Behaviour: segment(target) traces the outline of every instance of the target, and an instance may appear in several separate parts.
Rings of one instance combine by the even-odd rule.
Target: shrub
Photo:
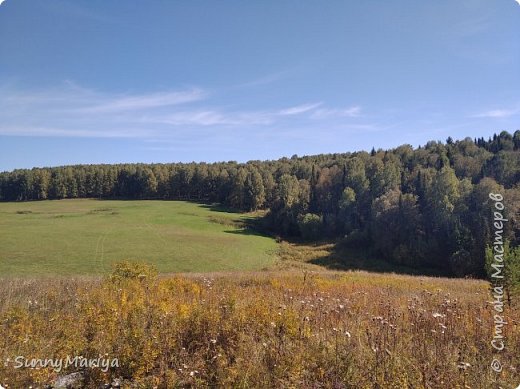
[[[307,213],[298,219],[298,226],[300,230],[301,236],[306,240],[316,240],[320,238],[323,234],[323,220],[321,216],[311,213]]]
[[[124,280],[138,280],[142,281],[147,280],[149,281],[155,279],[157,275],[157,271],[154,266],[146,263],[127,261],[122,261],[113,264],[113,270],[109,278],[113,283],[118,283]]]

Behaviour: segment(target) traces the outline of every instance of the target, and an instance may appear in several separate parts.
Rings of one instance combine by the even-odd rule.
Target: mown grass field
[[[274,262],[277,245],[273,239],[255,234],[242,225],[248,216],[216,209],[203,205],[179,201],[118,201],[78,199],[15,203],[0,203],[0,275],[5,276],[35,276],[83,274],[102,274],[110,271],[112,262],[123,260],[145,261],[152,264],[161,272],[194,272],[244,270],[259,270],[270,266]]]

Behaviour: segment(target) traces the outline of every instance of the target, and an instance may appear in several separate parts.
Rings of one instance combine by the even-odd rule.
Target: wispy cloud
[[[361,111],[361,107],[357,106],[347,107],[349,108],[339,109],[328,109],[326,108],[318,109],[312,114],[312,118],[317,119],[321,119],[333,117],[348,117],[352,118],[360,116]]]
[[[357,118],[361,109],[357,106],[341,109],[327,107],[324,102],[311,102],[280,107],[259,107],[255,109],[234,108],[234,102],[230,102],[224,107],[215,103],[220,101],[217,91],[211,94],[206,89],[194,87],[187,89],[135,94],[122,94],[106,93],[82,87],[71,81],[66,81],[62,86],[41,90],[23,90],[12,85],[0,87],[0,135],[9,136],[18,136],[116,138],[137,138],[145,140],[158,139],[162,140],[197,139],[216,136],[234,138],[237,134],[258,133],[272,133],[278,136],[283,136],[279,129],[304,129],[319,125],[330,127],[340,123],[344,125],[364,125],[357,121],[349,123],[348,118]],[[306,135],[300,131],[301,137]]]
[[[161,93],[155,93],[143,95],[126,96],[110,98],[100,104],[98,104],[80,109],[81,112],[90,113],[117,112],[132,110],[140,110],[144,109],[171,106],[197,101],[204,99],[207,95],[207,93],[199,88],[185,91]]]
[[[161,123],[176,126],[194,125],[197,126],[237,126],[242,125],[246,126],[257,125],[266,125],[273,122],[273,114],[268,112],[221,112],[214,110],[191,110],[189,111],[180,111],[164,115],[152,115],[141,118],[142,122],[155,123]]]
[[[178,111],[164,115],[155,115],[142,117],[142,121],[147,122],[163,123],[177,126],[186,125],[215,126],[215,125],[230,126],[244,126],[267,125],[272,124],[287,117],[293,117],[311,112],[323,103],[310,103],[277,110],[239,111],[227,111],[215,109],[205,110],[194,110]]]
[[[108,130],[99,129],[101,130],[88,129],[84,130],[79,129],[46,127],[44,126],[2,126],[0,129],[0,135],[9,136],[51,137],[85,138],[141,138],[153,136],[153,132],[143,128],[135,129],[125,129],[112,127]]]
[[[311,111],[322,105],[321,101],[320,103],[316,103],[306,104],[296,106],[284,109],[280,111],[279,110],[279,114],[283,116],[288,115],[296,115]]]
[[[520,114],[520,108],[513,108],[511,109],[494,109],[475,114],[470,117],[477,118],[506,118]]]
[[[0,135],[17,136],[39,136],[123,138],[145,138],[160,134],[163,128],[147,125],[141,118],[147,115],[158,115],[174,109],[182,104],[194,103],[205,99],[209,94],[201,88],[194,88],[176,91],[156,92],[145,94],[109,94],[81,87],[67,80],[62,86],[40,90],[22,90],[9,86],[0,87],[0,104],[3,108],[0,112]]]

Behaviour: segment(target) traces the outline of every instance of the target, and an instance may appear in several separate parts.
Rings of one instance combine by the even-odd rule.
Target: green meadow
[[[240,214],[205,205],[179,201],[122,201],[83,199],[32,202],[0,203],[0,276],[92,275],[103,274],[111,271],[111,263],[123,260],[145,261],[154,265],[161,272],[201,272],[243,270],[259,270],[269,267],[275,261],[277,246],[275,240],[255,233],[245,227],[251,217],[246,214]]]

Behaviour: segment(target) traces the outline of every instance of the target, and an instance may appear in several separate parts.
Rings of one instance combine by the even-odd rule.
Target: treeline
[[[266,226],[277,234],[312,240],[336,237],[342,244],[369,248],[389,260],[402,265],[448,268],[458,275],[483,275],[486,243],[491,242],[492,226],[491,206],[488,200],[489,193],[502,193],[509,221],[506,225],[505,237],[514,245],[519,244],[520,170],[520,130],[513,134],[503,132],[487,140],[467,138],[461,141],[431,142],[417,149],[404,145],[391,150],[376,150],[361,152],[285,158],[276,161],[224,162],[220,163],[84,165],[45,168],[23,169],[0,173],[0,200],[11,201],[75,198],[176,199],[215,202],[243,211],[267,209]]]

